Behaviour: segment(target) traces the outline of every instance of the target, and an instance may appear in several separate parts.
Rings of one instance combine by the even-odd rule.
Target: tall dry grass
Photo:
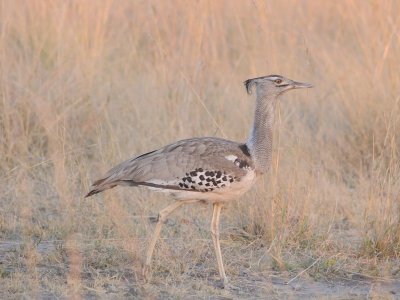
[[[193,136],[221,136],[236,140],[245,140],[251,123],[254,100],[245,95],[242,81],[252,77],[276,73],[315,84],[315,90],[288,93],[281,102],[276,124],[273,167],[269,175],[251,192],[223,211],[223,250],[229,274],[239,274],[241,266],[247,266],[251,272],[270,270],[302,270],[311,261],[319,260],[310,274],[328,276],[349,271],[390,278],[397,277],[400,240],[400,165],[399,158],[400,136],[400,6],[398,1],[266,1],[20,1],[2,0],[0,5],[0,235],[3,243],[18,242],[17,251],[0,253],[3,290],[11,294],[28,293],[80,296],[84,293],[102,294],[110,284],[118,285],[124,280],[135,281],[147,235],[153,228],[146,217],[154,214],[170,200],[144,190],[116,189],[86,201],[81,198],[94,178],[122,160],[176,140]],[[208,237],[209,208],[196,206],[177,213],[174,223],[165,230],[154,267],[156,283],[175,282],[186,274],[214,272],[214,260]],[[205,270],[195,268],[206,263]]]

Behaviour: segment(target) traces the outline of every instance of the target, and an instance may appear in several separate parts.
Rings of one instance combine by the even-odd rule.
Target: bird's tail
[[[115,179],[110,176],[96,181],[92,184],[91,189],[85,196],[85,198],[86,198],[109,189],[113,188],[118,185],[125,186],[137,186],[143,183],[138,183],[132,180],[125,180]]]
[[[112,182],[108,182],[107,179],[109,178],[104,178],[96,181],[92,184],[91,189],[85,196],[85,198],[89,197],[96,194],[108,189],[110,189],[114,187],[119,184]]]
[[[92,184],[91,189],[85,196],[85,198],[96,194],[104,191],[105,190],[113,188],[118,185],[133,186],[137,185],[135,181],[130,179],[128,181],[125,177],[131,178],[135,173],[137,165],[135,164],[136,158],[121,163],[110,170],[104,175],[103,175],[101,179],[97,180]]]

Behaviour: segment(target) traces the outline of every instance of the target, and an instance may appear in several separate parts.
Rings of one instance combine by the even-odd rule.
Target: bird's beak
[[[312,88],[313,86],[312,84],[306,83],[297,82],[293,81],[292,84],[293,88],[297,89],[300,88]]]

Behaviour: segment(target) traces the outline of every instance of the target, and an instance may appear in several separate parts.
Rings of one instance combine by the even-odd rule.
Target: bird
[[[253,186],[257,178],[268,172],[271,164],[274,120],[274,115],[279,96],[292,89],[311,88],[312,84],[293,81],[280,75],[270,75],[244,80],[245,89],[250,96],[256,90],[256,99],[254,119],[248,139],[244,142],[237,142],[215,137],[197,137],[181,140],[158,149],[129,159],[115,166],[99,179],[94,182],[85,198],[118,186],[143,186],[158,191],[165,192],[175,201],[159,212],[156,225],[146,252],[146,257],[142,267],[142,274],[145,279],[149,279],[151,263],[154,249],[163,225],[168,217],[172,212],[186,204],[197,203],[211,204],[213,208],[211,224],[211,234],[220,278],[224,287],[228,287],[228,279],[225,272],[221,251],[219,237],[219,230],[220,214],[223,207],[227,202],[238,198]]]

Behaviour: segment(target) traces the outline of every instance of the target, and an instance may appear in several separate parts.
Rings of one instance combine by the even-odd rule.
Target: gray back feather
[[[200,168],[206,170],[221,171],[230,174],[240,180],[247,172],[243,165],[250,168],[254,168],[252,161],[245,145],[235,142],[219,138],[206,137],[204,138],[193,138],[179,141],[162,148],[128,160],[121,163],[110,170],[100,179],[93,183],[92,191],[87,195],[89,196],[117,185],[138,185],[148,182],[153,182],[157,181],[165,183],[180,179],[190,172]],[[242,168],[225,157],[231,155],[236,156],[242,164]]]

